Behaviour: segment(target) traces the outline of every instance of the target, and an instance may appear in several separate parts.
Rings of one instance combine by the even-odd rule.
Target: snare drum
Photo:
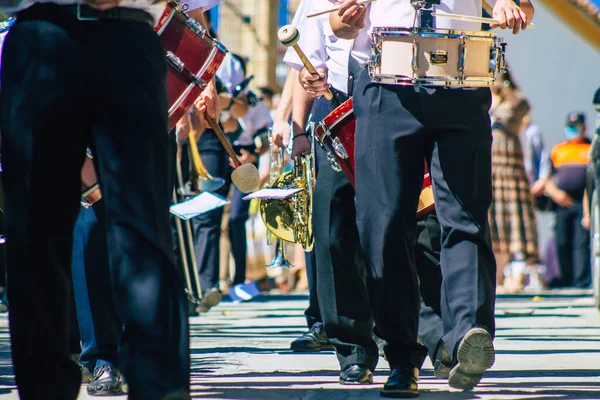
[[[321,146],[325,152],[330,165],[335,171],[343,171],[352,185],[355,187],[355,175],[354,144],[356,125],[356,120],[353,111],[353,102],[351,97],[325,117],[318,125],[315,129],[315,138]],[[424,164],[424,177],[423,188],[419,200],[417,215],[419,218],[427,214],[435,209],[434,199],[430,176],[426,162]]]
[[[496,75],[506,71],[505,54],[505,43],[501,43],[494,32],[465,31],[424,28],[403,28],[375,27],[372,33],[372,55],[368,66],[370,76],[374,82],[399,85],[482,87],[493,86]]]
[[[166,57],[169,67],[167,78],[167,89],[169,109],[169,130],[173,128],[182,116],[188,111],[209,81],[213,78],[222,62],[227,51],[221,43],[209,37],[199,23],[185,14],[174,2],[169,2],[155,29],[166,52]]]

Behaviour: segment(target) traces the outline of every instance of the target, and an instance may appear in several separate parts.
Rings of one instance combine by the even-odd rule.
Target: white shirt
[[[355,40],[352,55],[354,59],[364,66],[367,62],[371,54],[371,39],[370,35],[374,27],[403,27],[408,28],[412,27],[415,15],[415,10],[411,5],[409,0],[378,0],[367,5],[367,14],[365,26],[361,31]],[[444,14],[450,13],[481,17],[482,11],[482,0],[442,0],[442,5],[435,5],[435,13]],[[437,17],[435,27],[442,29],[452,29],[470,31],[481,31],[481,23],[460,21],[447,18],[443,18]],[[420,26],[420,19],[418,14],[414,25]],[[495,3],[495,1],[491,1],[488,3]]]
[[[159,1],[155,5],[153,0],[123,0],[118,7],[140,9],[145,11],[152,15],[156,24],[166,8],[166,1]],[[52,3],[64,5],[70,5],[84,2],[81,0],[10,0],[7,2],[4,1],[0,2],[0,10],[11,12],[19,11],[27,8],[36,3]],[[187,11],[202,8],[206,10],[219,3],[221,0],[184,0],[181,4],[188,4]]]
[[[328,72],[328,82],[336,89],[346,94],[347,90],[348,63],[353,41],[340,39],[335,36],[329,23],[329,13],[318,17],[306,18],[308,14],[329,8],[333,2],[320,0],[302,0],[297,10],[292,23],[298,30],[300,36],[298,44],[315,68],[326,68]],[[299,70],[303,68],[302,62],[294,49],[289,47],[285,55],[283,61],[292,68]]]
[[[243,132],[237,140],[237,144],[242,145],[248,145],[253,143],[253,135],[259,130],[270,126],[273,122],[271,117],[269,108],[264,101],[260,101],[254,106],[250,106],[246,115],[239,120],[242,128]]]

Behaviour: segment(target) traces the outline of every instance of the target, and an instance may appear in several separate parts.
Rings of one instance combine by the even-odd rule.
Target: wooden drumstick
[[[216,121],[207,114],[209,113],[205,113],[205,118],[211,127],[220,142],[231,159],[235,167],[235,169],[231,175],[232,182],[238,189],[244,193],[250,193],[256,191],[260,185],[260,177],[256,166],[250,163],[242,164],[235,153],[229,141]]]
[[[444,14],[436,13],[432,13],[432,16],[446,18],[463,21],[470,22],[482,23],[493,24],[500,24],[499,21],[492,18],[478,17],[463,15],[446,13]],[[534,23],[528,23],[527,26],[529,29],[535,27]]]
[[[306,15],[307,18],[311,18],[314,17],[333,12],[339,10],[340,6],[338,6],[325,10]],[[363,5],[372,2],[377,1],[375,0],[362,0],[357,2],[358,5]]]
[[[297,29],[292,25],[285,25],[279,29],[278,34],[278,38],[283,45],[287,47],[293,47],[298,55],[307,71],[312,74],[318,74],[316,70],[297,43],[299,39],[299,33]],[[324,96],[327,100],[331,100],[333,96],[332,92],[328,89]]]

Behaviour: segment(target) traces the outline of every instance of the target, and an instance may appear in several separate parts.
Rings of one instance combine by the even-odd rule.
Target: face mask
[[[580,133],[578,127],[576,126],[566,126],[564,130],[564,134],[567,139],[571,139],[575,138],[580,135],[578,134]]]

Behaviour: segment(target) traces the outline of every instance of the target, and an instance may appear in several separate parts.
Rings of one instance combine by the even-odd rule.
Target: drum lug
[[[459,49],[459,61],[458,70],[461,74],[460,78],[462,82],[464,82],[465,76],[465,71],[466,49],[466,37],[463,32],[461,36],[461,43]]]
[[[418,65],[418,45],[416,42],[416,32],[413,32],[412,53],[412,58],[411,63],[413,71],[413,79],[416,78],[416,74],[418,71],[419,66]]]
[[[327,159],[331,168],[336,172],[341,172],[342,170],[341,166],[340,165],[333,154],[329,151],[326,152],[327,158]]]
[[[200,24],[200,23],[195,20],[191,18],[189,18],[184,21],[185,25],[193,32],[198,36],[203,39],[205,35],[206,31],[205,30]]]
[[[332,139],[332,145],[336,154],[341,158],[344,159],[348,159],[348,154],[343,144],[340,141],[338,137]]]
[[[184,71],[184,64],[179,57],[178,57],[173,53],[171,51],[167,51],[166,56],[167,62],[180,73]]]

